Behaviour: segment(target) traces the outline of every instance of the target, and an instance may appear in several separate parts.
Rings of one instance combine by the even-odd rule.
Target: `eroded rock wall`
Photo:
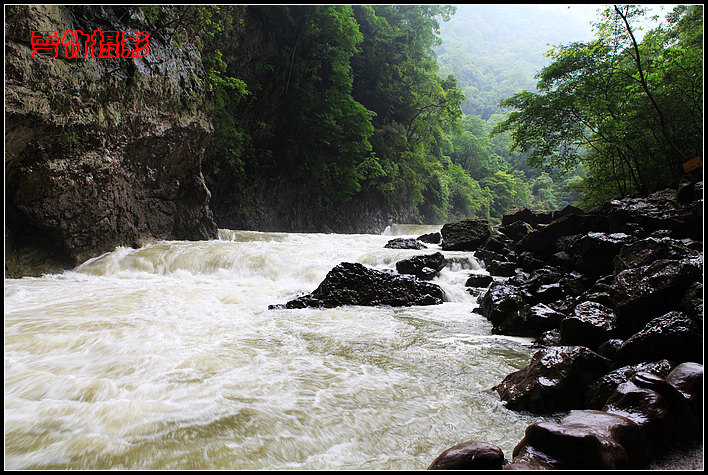
[[[5,276],[36,275],[74,266],[87,259],[120,246],[137,246],[156,239],[209,239],[218,236],[209,205],[210,195],[200,170],[204,149],[212,130],[205,101],[208,91],[204,83],[200,51],[185,39],[179,43],[158,33],[150,36],[149,54],[141,58],[102,58],[66,59],[62,45],[56,59],[33,58],[30,40],[33,31],[57,31],[60,38],[66,30],[97,31],[153,31],[155,27],[144,9],[133,6],[90,6],[20,5],[7,7],[5,24],[6,72],[5,109],[6,126],[5,185]]]

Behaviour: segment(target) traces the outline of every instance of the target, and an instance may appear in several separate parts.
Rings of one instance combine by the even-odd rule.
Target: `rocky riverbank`
[[[695,443],[702,435],[703,334],[703,194],[702,183],[683,183],[677,190],[668,190],[645,197],[614,200],[586,213],[572,206],[555,213],[537,213],[519,208],[507,213],[496,230],[485,221],[470,220],[443,226],[441,248],[473,251],[486,265],[492,280],[470,279],[470,291],[480,295],[481,313],[490,320],[496,333],[537,338],[538,350],[527,367],[511,374],[493,388],[510,409],[541,414],[568,413],[557,422],[541,422],[530,425],[508,461],[492,446],[480,441],[462,443],[445,451],[431,464],[430,469],[591,469],[641,468],[678,445]]]
[[[509,375],[492,388],[509,409],[559,417],[558,422],[540,422],[530,425],[508,461],[500,449],[483,441],[467,441],[443,451],[429,469],[612,469],[641,468],[679,446],[694,444],[702,436],[703,378],[703,182],[682,184],[677,191],[667,190],[646,197],[614,200],[587,212],[571,206],[554,213],[539,213],[517,208],[506,214],[498,228],[483,220],[466,220],[444,225],[439,234],[389,240],[387,248],[420,250],[435,242],[442,250],[469,251],[484,263],[490,275],[472,274],[466,284],[470,292],[480,297],[480,313],[492,323],[494,333],[535,338],[538,349],[526,367]],[[396,262],[396,272],[375,270],[358,263],[343,263],[333,268],[316,290],[273,308],[334,307],[345,305],[434,305],[444,302],[443,289],[429,281],[447,264],[443,253],[437,252]]]

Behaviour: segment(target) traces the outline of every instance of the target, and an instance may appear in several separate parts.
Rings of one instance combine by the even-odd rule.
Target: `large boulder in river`
[[[577,246],[578,252],[578,258],[576,262],[576,269],[585,274],[596,276],[611,274],[615,257],[626,243],[627,244],[635,240],[628,235],[623,233],[614,233],[610,234],[599,232],[589,232],[578,240]]]
[[[322,307],[329,308],[348,305],[375,306],[379,305],[402,306],[442,304],[444,296],[444,292],[441,287],[432,283],[422,281],[411,276],[397,274],[392,271],[381,271],[369,268],[359,263],[342,263],[332,268],[321,284],[311,293],[288,302],[284,307],[289,308]]]
[[[616,328],[616,316],[613,310],[599,303],[590,301],[579,303],[570,315],[561,321],[560,328],[562,343],[568,345],[580,345],[595,349],[602,343],[612,338]]]
[[[703,366],[696,363],[683,363],[670,372],[665,379],[658,375],[641,371],[635,372],[640,366],[624,368],[617,372],[632,372],[632,376],[626,381],[616,385],[602,410],[573,410],[559,421],[545,421],[532,424],[525,430],[525,436],[513,451],[513,461],[503,469],[632,469],[641,468],[654,458],[683,441],[694,440],[701,437],[703,394]],[[645,366],[656,366],[662,374],[666,372],[667,361]]]
[[[695,362],[685,362],[675,367],[666,378],[666,381],[678,389],[688,402],[698,420],[702,420],[704,399],[703,401],[703,365]]]
[[[681,260],[687,258],[694,258],[700,255],[700,251],[689,247],[685,241],[678,240],[667,237],[657,237],[651,236],[644,239],[624,245],[614,259],[613,267],[616,274],[630,268],[639,267],[649,265],[655,261],[667,259],[674,260]]]
[[[493,333],[520,336],[536,336],[541,333],[541,329],[535,328],[531,320],[532,316],[531,308],[521,295],[518,287],[502,282],[494,281],[481,299],[481,314],[493,324]]]
[[[475,219],[468,219],[457,222],[445,224],[441,230],[442,242],[440,247],[444,250],[474,251],[481,247],[488,240],[492,234],[492,229],[490,224],[487,220]]]
[[[533,211],[523,207],[514,207],[502,216],[502,226],[507,226],[517,222],[524,222],[535,228],[540,224],[547,224],[551,222],[552,218],[552,213],[545,212]]]
[[[611,366],[610,360],[582,346],[557,346],[540,350],[534,354],[528,366],[507,376],[501,383],[493,388],[499,395],[509,409],[541,413],[550,413],[582,407],[587,390],[594,381],[608,372]]]
[[[670,361],[664,359],[654,362],[649,362],[623,366],[608,373],[593,383],[586,394],[584,407],[587,409],[595,409],[600,410],[619,385],[626,382],[635,374],[639,372],[647,372],[666,378],[672,369],[672,365]]]
[[[520,241],[520,246],[521,250],[531,251],[543,255],[549,256],[561,250],[560,239],[566,236],[579,235],[583,235],[592,232],[607,232],[609,227],[607,219],[605,216],[594,214],[586,214],[582,215],[574,214],[569,214],[558,219],[545,226],[526,234]]]

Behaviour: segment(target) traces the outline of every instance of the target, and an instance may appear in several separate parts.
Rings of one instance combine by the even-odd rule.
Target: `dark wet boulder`
[[[417,250],[426,249],[427,247],[420,242],[414,238],[395,238],[388,241],[384,248],[397,249],[412,249]]]
[[[530,314],[528,317],[528,321],[531,326],[536,329],[538,334],[558,328],[560,323],[566,316],[566,315],[542,303],[538,303],[530,308]]]
[[[664,190],[652,194],[647,197],[631,198],[610,201],[604,204],[601,210],[607,217],[610,224],[611,232],[622,231],[628,223],[636,223],[648,234],[658,230],[668,230],[675,238],[690,237],[701,240],[702,232],[702,200],[685,203],[678,201],[673,190]]]
[[[428,470],[492,470],[501,469],[504,462],[504,456],[502,450],[497,446],[484,442],[469,441],[456,445],[442,452],[433,462],[428,468]]]
[[[523,237],[534,229],[529,223],[519,220],[499,227],[499,231],[509,238],[515,243],[521,240]]]
[[[520,336],[535,336],[539,334],[538,329],[534,327],[530,320],[531,316],[530,306],[524,300],[519,293],[519,289],[515,286],[502,282],[494,281],[481,299],[481,314],[493,324],[493,333]]]
[[[285,304],[285,308],[322,307],[329,308],[347,305],[373,306],[382,305],[398,306],[429,305],[442,304],[444,297],[444,292],[439,286],[432,283],[422,281],[411,276],[397,274],[392,271],[381,271],[369,268],[359,263],[343,263],[334,267],[327,275],[321,284],[310,294],[300,297]]]
[[[499,254],[505,255],[514,254],[514,242],[503,234],[493,231],[486,240],[480,247],[480,249],[492,251]]]
[[[615,359],[616,353],[619,348],[622,344],[624,340],[614,338],[608,340],[604,342],[599,345],[596,351],[597,353],[610,359]]]
[[[487,220],[475,219],[468,219],[457,222],[445,224],[441,230],[441,234],[442,238],[441,247],[444,250],[474,251],[481,247],[489,238],[493,232],[490,224]]]
[[[487,264],[487,269],[490,275],[502,277],[509,277],[514,276],[518,267],[516,263],[512,262],[506,262],[498,261],[494,260]]]
[[[606,275],[612,273],[614,260],[624,245],[635,240],[628,235],[623,233],[615,233],[609,234],[601,232],[589,232],[579,240],[576,265],[576,269],[586,274],[593,275]]]
[[[549,330],[543,333],[535,340],[534,345],[540,347],[544,347],[561,346],[561,341],[560,332],[556,327],[555,329]]]
[[[685,242],[667,237],[648,237],[641,240],[625,244],[615,258],[613,264],[614,272],[618,273],[630,268],[640,267],[648,265],[658,260],[668,259],[675,260],[681,260],[687,258],[693,258],[700,255],[699,251],[689,247]]]
[[[441,235],[438,231],[433,233],[428,233],[417,237],[417,240],[426,243],[432,244],[436,244],[440,243],[441,239]]]
[[[685,397],[698,420],[702,420],[704,399],[703,401],[703,365],[695,362],[685,362],[675,367],[666,378],[666,381],[676,388]]]
[[[523,207],[514,207],[502,216],[502,226],[507,226],[516,222],[525,222],[534,228],[540,224],[547,224],[551,222],[553,213],[533,211]]]
[[[654,449],[660,450],[669,446],[680,440],[687,440],[695,438],[700,434],[701,422],[694,414],[688,401],[678,389],[661,377],[647,372],[637,372],[628,381],[619,385],[603,407],[603,411],[624,416],[632,420],[640,426]]]
[[[522,250],[526,250],[549,256],[563,249],[559,239],[565,236],[580,235],[584,235],[590,232],[607,232],[608,228],[607,219],[601,215],[594,215],[590,214],[580,215],[571,214],[554,221],[529,233],[522,238],[519,244]]]
[[[561,321],[560,326],[561,338],[564,345],[576,345],[585,346],[595,350],[602,343],[612,338],[616,329],[616,316],[613,310],[597,302],[587,301],[579,304],[575,307],[572,313]]]
[[[518,258],[521,268],[526,272],[532,272],[536,270],[540,269],[549,265],[549,263],[547,260],[540,257],[536,254],[528,251],[525,251],[519,254]]]
[[[493,281],[493,276],[486,274],[471,274],[464,285],[470,287],[488,287]]]
[[[671,372],[672,366],[671,362],[665,359],[654,362],[649,362],[623,366],[608,373],[594,382],[590,387],[586,395],[584,408],[589,409],[601,409],[620,384],[624,383],[630,379],[633,375],[639,372],[648,372],[664,378]]]
[[[527,427],[524,438],[514,449],[512,463],[520,463],[533,464],[534,460],[539,460],[541,466],[549,459],[554,462],[545,468],[564,469],[623,469],[638,468],[649,462],[651,458],[648,442],[640,427],[633,421],[620,415],[593,410],[574,410],[558,422],[545,421],[535,423]]]
[[[499,395],[509,409],[541,413],[550,413],[582,407],[586,391],[595,380],[608,372],[611,366],[611,361],[585,347],[577,346],[558,346],[540,350],[534,354],[528,366],[507,376],[501,383],[493,388]]]
[[[490,250],[484,249],[479,249],[474,252],[475,258],[482,262],[484,266],[488,267],[490,265],[494,262],[511,262],[508,256]]]
[[[433,254],[417,256],[397,262],[396,267],[397,271],[402,274],[407,274],[414,275],[419,278],[425,280],[429,280],[436,276],[445,266],[445,259],[442,253],[438,252]]]
[[[567,294],[567,290],[562,282],[565,275],[561,270],[550,266],[546,266],[535,270],[527,274],[517,274],[509,280],[510,284],[516,285],[520,288],[520,292],[529,304],[541,303],[549,303],[561,299]]]
[[[694,283],[702,281],[702,274],[703,262],[702,256],[695,258],[678,260],[658,260],[647,266],[626,269],[615,276],[611,285],[613,298],[618,315],[617,323],[619,334],[624,337],[630,336],[641,329],[652,319],[672,310],[680,302],[688,287]]]
[[[645,327],[625,341],[617,350],[616,359],[622,362],[632,362],[651,361],[663,358],[678,362],[692,361],[697,362],[702,362],[703,346],[703,340],[702,329],[697,323],[680,311],[673,311],[656,318],[647,323]]]
[[[703,320],[703,286],[702,282],[691,283],[684,293],[679,304],[679,308],[688,316],[702,326]]]
[[[567,205],[567,206],[560,210],[556,210],[552,212],[552,220],[556,220],[569,215],[578,215],[585,214],[582,209],[571,205]]]

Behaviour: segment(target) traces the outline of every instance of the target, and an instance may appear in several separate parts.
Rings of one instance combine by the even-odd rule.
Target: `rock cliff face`
[[[204,150],[212,129],[204,104],[207,91],[200,80],[202,65],[199,51],[185,42],[177,45],[158,34],[150,35],[149,54],[141,58],[100,58],[66,59],[62,45],[56,59],[33,58],[30,40],[33,31],[57,31],[60,39],[67,30],[80,30],[91,35],[94,31],[149,31],[154,29],[144,10],[130,6],[110,7],[98,6],[18,5],[6,9],[6,106],[5,207],[6,276],[34,275],[69,267],[121,245],[134,246],[157,239],[206,239],[216,237],[216,226],[208,206],[210,195],[200,171]]]

